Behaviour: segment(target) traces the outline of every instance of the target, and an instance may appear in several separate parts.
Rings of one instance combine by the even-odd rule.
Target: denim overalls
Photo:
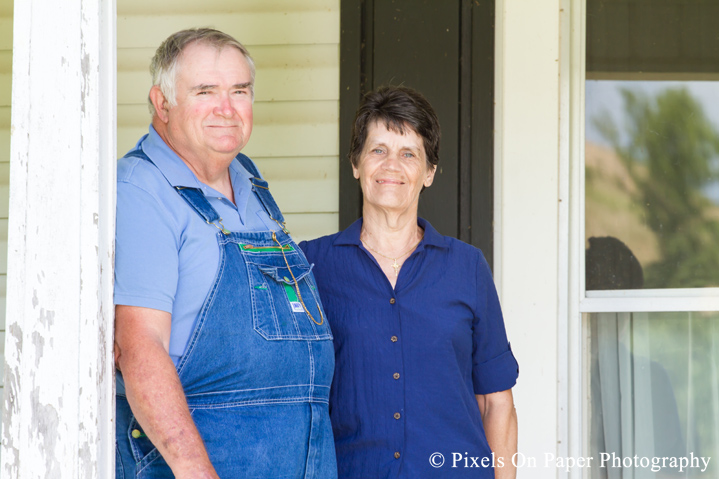
[[[211,460],[221,479],[240,478],[299,478],[316,479],[336,478],[335,450],[328,410],[328,396],[334,368],[334,353],[331,334],[307,260],[286,231],[236,233],[225,230],[217,213],[199,189],[175,188],[189,205],[217,232],[220,254],[218,273],[201,309],[184,354],[177,365],[177,371],[185,392],[190,411],[203,439]],[[125,396],[117,395],[117,478],[173,478],[172,472],[133,416]],[[247,157],[239,154],[238,159],[253,176],[253,190],[271,218],[283,223],[283,217],[255,166]],[[128,154],[149,160],[140,149]]]

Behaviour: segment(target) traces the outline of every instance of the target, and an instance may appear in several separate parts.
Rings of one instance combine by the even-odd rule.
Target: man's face
[[[217,158],[234,158],[247,143],[251,134],[253,121],[252,100],[251,70],[243,54],[234,47],[226,47],[220,50],[208,45],[194,44],[185,48],[179,61],[176,82],[176,105],[167,111],[167,141],[180,157],[191,162],[205,162]]]

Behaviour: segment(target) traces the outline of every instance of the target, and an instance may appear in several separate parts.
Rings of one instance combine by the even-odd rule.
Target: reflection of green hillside
[[[658,236],[646,223],[646,210],[640,201],[638,187],[628,170],[613,149],[587,141],[585,148],[585,211],[586,215],[585,238],[611,236],[622,241],[635,254],[646,274],[648,266],[660,262],[662,258]],[[702,209],[700,219],[703,224],[719,224],[719,206],[711,204],[707,201]],[[703,228],[695,228],[693,232],[699,239],[702,244],[719,244],[719,238],[712,237],[710,232]],[[634,174],[646,178],[647,172],[643,165],[634,165]],[[685,286],[713,286],[717,283],[702,284]],[[688,250],[688,254],[699,253]]]
[[[637,187],[626,168],[613,150],[587,141],[585,149],[585,205],[586,217],[585,234],[586,238],[592,237],[613,236],[627,245],[637,258],[643,267],[658,260],[659,253],[656,235],[646,224],[643,218],[644,210],[633,197],[636,193]]]
[[[592,145],[587,145],[586,164],[587,235],[613,235],[629,247],[642,264],[645,288],[693,288],[719,286],[719,224],[716,207],[705,195],[706,187],[719,181],[719,134],[705,113],[703,107],[686,88],[668,88],[653,95],[636,88],[620,88],[624,104],[620,124],[605,110],[590,119],[611,146],[610,150]]]

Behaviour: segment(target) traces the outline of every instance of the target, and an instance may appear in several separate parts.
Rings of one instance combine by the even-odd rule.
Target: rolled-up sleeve
[[[477,266],[477,303],[475,307],[475,315],[473,327],[472,379],[475,394],[488,394],[510,389],[515,385],[518,377],[518,364],[513,354],[507,338],[503,317],[497,293],[488,264],[481,254]]]

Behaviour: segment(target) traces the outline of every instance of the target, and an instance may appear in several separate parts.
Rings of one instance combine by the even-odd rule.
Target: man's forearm
[[[122,372],[127,398],[133,413],[147,436],[157,448],[172,470],[176,478],[217,478],[204,446],[202,439],[192,419],[176,369],[162,341],[162,335],[155,335],[150,328],[145,328],[144,324],[153,324],[154,317],[147,323],[143,323],[148,319],[135,316],[138,311],[142,314],[149,312],[138,308],[118,308],[118,315],[116,321],[116,362]]]
[[[134,414],[147,436],[157,448],[177,478],[185,477],[200,478],[215,478],[215,474],[198,431],[191,417],[182,388],[173,363],[165,351],[153,351],[145,349],[140,353],[142,357],[129,359],[127,353],[123,354],[124,358],[120,362],[128,400]]]

